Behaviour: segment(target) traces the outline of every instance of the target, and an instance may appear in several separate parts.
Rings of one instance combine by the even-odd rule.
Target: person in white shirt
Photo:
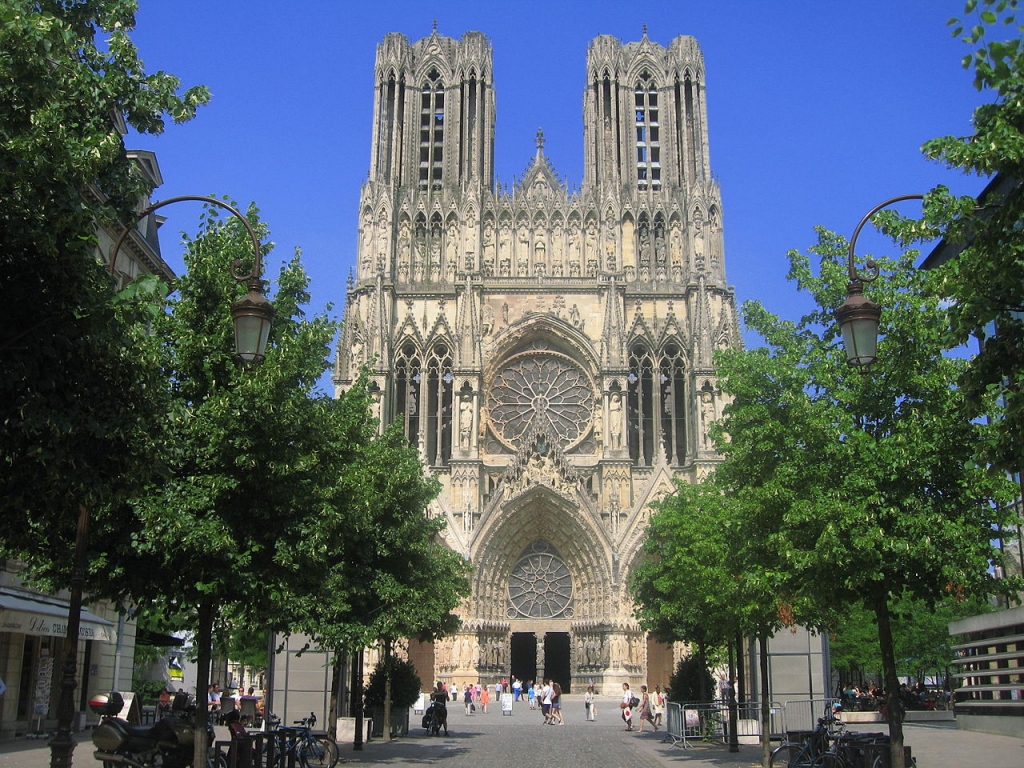
[[[623,692],[623,696],[620,704],[621,716],[626,725],[625,731],[633,731],[632,713],[631,702],[633,697],[628,683],[622,683]]]
[[[545,724],[553,724],[553,719],[551,713],[551,708],[553,692],[553,688],[551,685],[550,680],[546,680],[541,693],[541,706]]]

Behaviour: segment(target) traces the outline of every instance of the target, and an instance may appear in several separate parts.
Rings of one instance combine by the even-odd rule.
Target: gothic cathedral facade
[[[584,179],[570,191],[546,155],[541,131],[524,173],[511,187],[496,185],[494,171],[495,109],[491,44],[483,34],[469,31],[458,41],[435,31],[413,44],[400,34],[388,34],[377,49],[371,168],[361,194],[356,270],[349,286],[334,376],[338,392],[351,386],[363,365],[368,367],[376,412],[384,425],[398,420],[443,489],[427,513],[447,519],[446,543],[472,563],[472,597],[463,605],[458,636],[410,651],[423,681],[490,682],[513,674],[524,680],[552,677],[568,690],[593,682],[610,691],[623,681],[668,682],[674,651],[645,637],[634,617],[627,580],[642,550],[650,503],[673,491],[675,480],[697,481],[720,460],[706,432],[723,407],[712,358],[714,350],[740,344],[734,295],[725,282],[720,191],[710,172],[703,56],[695,38],[678,36],[666,48],[647,39],[625,44],[608,35],[589,43],[584,100]]]

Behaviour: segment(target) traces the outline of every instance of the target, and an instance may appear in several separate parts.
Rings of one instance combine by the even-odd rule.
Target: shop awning
[[[135,644],[139,646],[143,645],[157,647],[180,647],[185,644],[185,640],[172,635],[141,628],[137,630]]]
[[[0,590],[0,631],[41,636],[66,637],[69,604],[65,601],[55,598],[31,595]],[[83,640],[95,640],[103,642],[115,642],[114,623],[94,614],[83,608],[81,612],[79,638]]]

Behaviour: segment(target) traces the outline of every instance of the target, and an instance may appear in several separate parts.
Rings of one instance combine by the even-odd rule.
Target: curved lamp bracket
[[[912,194],[891,198],[875,206],[860,220],[850,240],[848,254],[848,266],[849,278],[847,300],[833,313],[840,326],[848,364],[865,373],[877,358],[877,338],[882,307],[863,295],[864,284],[872,282],[879,276],[879,265],[870,257],[865,263],[868,274],[862,274],[857,271],[855,263],[855,249],[857,240],[863,227],[879,210],[898,202],[909,200],[924,200],[924,195]]]
[[[891,198],[873,207],[860,221],[856,227],[850,240],[848,252],[848,267],[850,282],[857,281],[864,283],[873,282],[879,276],[879,267],[873,259],[868,259],[865,263],[865,267],[871,271],[869,276],[858,272],[855,265],[855,248],[857,240],[862,229],[878,211],[890,205],[903,201],[916,199],[923,200],[925,195],[915,194],[910,194]]]
[[[163,207],[174,203],[188,201],[203,202],[223,208],[242,221],[253,247],[253,264],[249,273],[241,272],[242,260],[236,260],[231,271],[232,277],[240,283],[245,283],[248,289],[246,296],[232,304],[231,311],[235,326],[236,356],[245,363],[258,363],[263,361],[271,323],[275,313],[273,307],[263,294],[262,269],[262,257],[260,240],[248,219],[236,208],[214,197],[187,195],[170,198],[150,205],[137,215],[136,222]],[[109,272],[113,274],[117,255],[130,230],[126,226],[112,249],[109,262]]]

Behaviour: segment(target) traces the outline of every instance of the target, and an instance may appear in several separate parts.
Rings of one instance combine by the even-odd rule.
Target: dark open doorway
[[[559,683],[564,693],[571,693],[570,652],[570,634],[563,632],[550,632],[545,634],[544,645],[544,667],[545,677]]]
[[[511,638],[511,666],[510,673],[524,683],[524,692],[527,682],[537,680],[537,636],[531,632],[513,632]]]

